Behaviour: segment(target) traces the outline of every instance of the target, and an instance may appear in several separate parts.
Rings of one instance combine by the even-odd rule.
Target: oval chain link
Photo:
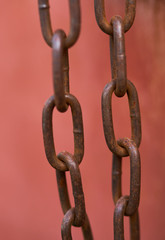
[[[65,163],[69,170],[71,178],[72,188],[74,199],[75,206],[74,209],[74,220],[73,225],[78,227],[82,226],[85,220],[86,211],[85,210],[85,204],[83,191],[79,167],[77,162],[75,161],[73,156],[67,152],[62,152],[58,154],[58,158]],[[63,184],[64,183],[66,182],[66,178],[65,173],[63,175],[63,172],[56,170],[57,182],[59,192],[60,200],[64,214],[71,208],[68,193],[67,188],[67,184],[61,185],[61,179]],[[64,190],[65,191],[65,195],[63,195]]]
[[[77,226],[75,227],[81,226],[83,232],[84,240],[93,240],[91,228],[85,208],[84,196],[82,187],[81,176],[78,164],[74,159],[72,155],[66,152],[63,152],[58,155],[59,159],[65,162],[67,166],[70,171],[73,193],[75,204],[75,208],[71,208],[68,192],[66,180],[65,172],[57,170],[56,171],[57,182],[60,199],[62,209],[65,216],[64,216],[61,228],[62,235],[62,239],[71,240],[72,240],[71,231],[71,226]]]
[[[123,138],[125,139],[120,139],[118,140],[118,144],[127,150],[129,154],[130,160],[130,191],[129,200],[124,214],[130,216],[134,214],[137,209],[139,205],[140,197],[140,178],[141,180],[140,172],[141,168],[140,163],[140,155],[137,147],[135,143],[131,140],[127,138]],[[121,168],[122,158],[114,154],[113,154],[112,175],[112,191],[113,199],[115,204],[122,195],[121,186]]]
[[[68,169],[64,162],[58,159],[57,155],[56,154],[54,143],[53,133],[52,118],[53,110],[56,105],[55,101],[54,96],[51,96],[47,101],[44,106],[42,120],[44,144],[45,148],[45,152],[48,160],[51,166],[61,171],[67,171]],[[82,114],[80,105],[78,101],[74,96],[70,94],[66,94],[65,97],[66,102],[71,108],[73,123],[74,144],[74,158],[77,162],[79,164],[81,163],[84,153],[84,136],[83,129]]]
[[[68,36],[66,37],[65,42],[65,48],[69,48],[73,46],[77,40],[79,36],[80,32],[81,19],[80,10],[80,0],[69,0],[70,18],[70,31]],[[40,21],[43,37],[48,45],[51,47],[52,47],[52,39],[53,35],[52,24],[51,24],[49,8],[50,8],[49,4],[49,0],[38,0],[39,9]]]
[[[109,35],[113,35],[113,28],[111,22],[112,21],[107,21],[105,14],[105,11],[104,0],[94,0],[95,12],[96,20],[98,25],[103,32]],[[126,0],[125,14],[124,21],[124,32],[127,32],[131,27],[133,23],[135,18],[136,8],[136,0]]]
[[[127,206],[129,199],[129,197],[127,196],[122,196],[117,202],[115,207],[114,216],[114,240],[124,240],[124,220],[125,210]],[[130,239],[133,240],[140,240],[140,234],[139,219],[139,215],[137,210],[134,214],[129,217],[130,223]]]
[[[127,76],[126,65],[125,46],[124,32],[123,25],[123,21],[121,17],[119,16],[114,16],[111,20],[113,28],[113,34],[114,35],[110,36],[110,51],[111,63],[112,75],[112,79],[116,79],[116,84],[115,95],[118,97],[123,97],[125,94],[127,90]]]
[[[69,92],[69,66],[68,51],[69,50],[64,47],[64,41],[66,36],[63,30],[57,30],[53,36],[52,40],[52,44],[53,70],[53,83],[55,100],[57,109],[61,112],[65,112],[68,108],[68,106],[65,99],[65,94]]]
[[[71,230],[71,226],[73,225],[75,213],[74,215],[74,209],[72,208],[73,209],[69,209],[68,211],[65,215],[62,222],[61,229],[62,240],[72,240]],[[84,240],[93,240],[93,238],[90,225],[87,215],[86,215],[84,223],[82,227],[83,237]]]
[[[102,111],[103,125],[106,142],[109,148],[112,152],[113,153],[121,157],[128,156],[128,154],[127,150],[120,146],[119,145],[116,140],[113,126],[112,109],[112,93],[115,91],[116,87],[116,80],[113,80],[105,86],[102,96]],[[135,142],[138,148],[139,147],[141,140],[141,122],[140,113],[139,102],[137,92],[135,87],[131,81],[127,80],[127,93],[129,104],[131,123],[131,128],[132,130],[131,139],[135,141]]]

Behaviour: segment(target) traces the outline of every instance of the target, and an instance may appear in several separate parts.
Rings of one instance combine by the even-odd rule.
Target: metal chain
[[[132,82],[127,79],[126,59],[124,34],[130,29],[134,21],[136,8],[136,0],[126,0],[125,16],[124,20],[119,16],[115,16],[111,18],[110,23],[106,20],[105,13],[104,0],[95,0],[95,13],[97,22],[102,31],[109,35],[110,35],[110,55],[111,61],[112,81],[105,86],[102,96],[102,113],[104,133],[107,145],[113,154],[112,173],[112,194],[115,205],[114,218],[114,240],[124,240],[124,216],[129,216],[130,222],[130,240],[140,240],[139,220],[138,209],[140,198],[140,185],[141,173],[139,148],[141,140],[141,124],[140,111],[137,91]],[[127,138],[123,138],[116,141],[113,124],[112,109],[112,97],[113,91],[117,97],[123,97],[127,93],[129,105],[131,122],[131,131],[132,129],[131,139]],[[129,155],[130,159],[130,196],[122,196],[121,181],[121,174],[122,158]]]
[[[80,227],[82,228],[83,236],[85,240],[93,240],[92,233],[88,217],[86,212],[84,196],[79,165],[83,159],[84,151],[84,137],[82,116],[81,107],[76,97],[69,93],[69,69],[68,48],[74,45],[78,38],[80,31],[80,0],[69,0],[70,14],[70,32],[67,37],[63,30],[56,30],[54,34],[53,32],[50,19],[49,6],[49,0],[38,0],[41,26],[43,36],[46,42],[52,49],[53,82],[54,95],[49,98],[45,104],[42,117],[42,123],[44,144],[46,156],[51,166],[56,169],[57,183],[61,205],[64,215],[61,227],[61,235],[63,240],[72,240],[71,230],[71,226]],[[71,108],[73,124],[74,144],[74,153],[73,155],[67,152],[68,151],[60,152],[57,156],[55,149],[53,133],[52,118],[53,111],[55,106],[59,112],[66,112],[69,106]],[[65,173],[65,171],[69,171],[71,179],[75,207],[72,208],[70,203]]]
[[[80,4],[79,0],[69,0],[71,23],[68,37],[63,30],[57,30],[53,33],[50,19],[49,6],[48,0],[39,0],[39,9],[42,33],[45,40],[50,47],[52,47],[53,79],[54,95],[47,100],[43,110],[43,136],[46,156],[51,166],[56,169],[57,182],[61,205],[64,215],[61,230],[62,239],[71,240],[71,226],[81,227],[83,232],[84,239],[89,240],[93,239],[89,221],[86,213],[84,197],[79,166],[82,160],[84,153],[84,140],[82,116],[81,108],[77,99],[69,93],[69,69],[68,48],[74,45],[78,38],[80,31]],[[127,79],[125,47],[124,33],[130,29],[134,21],[136,6],[136,0],[126,0],[125,16],[124,20],[119,16],[112,17],[109,24],[105,16],[104,0],[95,0],[95,12],[97,22],[102,31],[110,35],[110,49],[112,76],[112,81],[105,86],[102,97],[102,112],[104,132],[107,145],[113,154],[112,175],[112,185],[113,199],[115,204],[114,219],[114,240],[124,240],[124,216],[129,216],[130,220],[130,232],[132,240],[140,240],[138,208],[140,199],[140,156],[138,148],[141,141],[141,123],[138,96],[136,89],[132,82]],[[73,122],[74,144],[74,153],[73,155],[65,151],[56,155],[53,135],[52,118],[53,110],[55,106],[59,112],[66,112],[69,105],[71,109]],[[113,125],[112,116],[112,97],[113,91],[117,97],[122,97],[127,93],[129,104],[132,134],[131,139],[127,138],[120,139],[116,141]],[[122,158],[126,156],[130,157],[130,196],[122,196],[121,183],[121,172]],[[71,208],[68,192],[65,171],[69,171],[71,178],[75,207]]]

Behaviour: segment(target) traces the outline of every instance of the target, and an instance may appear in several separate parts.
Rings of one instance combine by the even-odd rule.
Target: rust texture
[[[61,230],[62,240],[72,240],[71,229],[72,224],[73,226],[74,218],[74,209],[72,208],[73,209],[69,209],[67,213],[65,215],[63,219],[62,226],[61,225]],[[87,215],[86,214],[84,224],[82,226],[82,230],[84,239],[87,240],[93,240],[93,238],[90,225]]]
[[[125,214],[129,216],[134,214],[134,213],[137,209],[139,205],[140,195],[140,169],[140,155],[137,147],[133,140],[126,138],[123,139],[119,139],[118,142],[119,145],[127,150],[129,154],[130,160],[130,192],[129,199],[125,212]],[[121,166],[122,158],[114,154],[113,153],[112,182],[112,192],[115,205],[117,201],[122,195],[121,186]]]
[[[83,190],[82,185],[80,172],[78,164],[74,159],[74,157],[70,154],[66,152],[61,152],[58,156],[61,161],[65,162],[69,170],[71,178],[72,187],[74,199],[75,206],[74,211],[74,221],[72,225],[77,226],[79,226],[78,227],[83,225],[85,218],[85,204]],[[66,178],[64,173],[63,175],[63,172],[58,172],[57,177],[57,183],[59,192],[60,200],[62,207],[63,210],[66,205],[65,200],[67,200],[67,204],[68,202],[69,196],[67,196],[68,191],[67,190],[66,188],[65,192],[66,193],[65,196],[66,198],[63,197],[63,189],[68,187],[67,186],[66,184],[63,185],[62,186],[60,181],[62,180],[62,182],[66,182]],[[68,207],[67,211],[72,207],[68,204],[69,208]],[[62,173],[61,177],[60,174],[60,173]],[[63,208],[63,204],[64,202],[64,206]],[[64,214],[66,213],[65,211]]]
[[[114,16],[111,21],[112,22],[113,30],[113,34],[114,35],[110,36],[110,51],[112,75],[112,79],[116,79],[116,85],[115,94],[116,96],[121,97],[125,95],[127,88],[127,80],[126,63],[125,48],[124,31],[122,18],[119,16]]]
[[[43,137],[46,156],[48,161],[52,167],[56,169],[56,176],[59,195],[62,211],[63,209],[64,216],[61,227],[61,235],[63,240],[72,240],[71,228],[72,226],[77,227],[81,227],[84,240],[93,240],[92,230],[91,229],[85,206],[85,201],[79,165],[83,159],[84,151],[84,136],[82,114],[80,103],[78,101],[69,91],[69,65],[68,48],[74,45],[78,38],[80,31],[80,25],[81,21],[80,14],[80,0],[69,0],[70,14],[70,31],[68,37],[63,30],[59,29],[53,33],[50,19],[49,6],[49,0],[38,0],[41,26],[43,36],[46,42],[52,49],[53,86],[54,90],[54,95],[47,100],[43,109],[42,120]],[[59,112],[63,113],[68,110],[70,105],[72,116],[74,140],[74,155],[66,151],[61,152],[57,155],[55,150],[55,146],[54,142],[52,117],[55,106]],[[66,171],[69,171],[71,179],[72,189],[74,200],[74,207],[71,207],[66,180]]]
[[[114,217],[114,240],[124,240],[124,216],[128,216],[130,220],[130,240],[140,240],[140,233],[138,209],[140,200],[141,176],[141,168],[139,148],[141,141],[141,120],[138,96],[136,89],[133,83],[127,79],[127,70],[125,48],[125,40],[124,35],[131,27],[134,21],[136,9],[136,0],[126,0],[125,16],[124,19],[117,15],[112,17],[110,21],[107,21],[105,14],[104,0],[95,0],[95,13],[97,22],[102,31],[110,36],[110,55],[111,63],[112,81],[105,86],[102,96],[102,116],[105,139],[108,147],[113,154],[112,173],[112,193],[115,206]],[[121,139],[116,140],[113,124],[112,101],[112,97],[113,91],[117,97],[123,97],[127,93],[129,105],[131,124],[131,139],[125,137]],[[122,165],[123,157],[125,157],[129,155],[130,161],[130,192],[129,196],[122,196]]]
[[[68,48],[69,48],[74,45],[78,38],[80,33],[81,18],[80,11],[80,1],[78,0],[77,1],[73,0],[69,0],[70,16],[70,30],[69,34],[65,39],[65,47]],[[51,47],[52,47],[52,42],[53,32],[50,18],[49,5],[49,0],[38,0],[39,10],[40,20],[42,33],[45,40],[47,44]]]
[[[61,206],[64,216],[61,227],[61,235],[63,240],[72,240],[71,227],[81,227],[84,239],[89,240],[93,239],[92,233],[85,206],[85,201],[79,165],[83,159],[84,151],[84,137],[81,107],[77,99],[69,91],[69,66],[68,49],[76,43],[80,32],[80,0],[69,0],[70,16],[70,31],[67,36],[63,30],[57,30],[53,33],[50,19],[49,4],[49,0],[38,0],[41,26],[43,36],[48,45],[52,47],[52,59],[54,95],[48,99],[43,109],[42,122],[44,144],[46,156],[51,166],[56,169],[56,176]],[[136,8],[136,0],[126,0],[125,15],[124,20],[119,16],[113,16],[110,21],[107,21],[105,14],[104,0],[95,0],[95,12],[97,22],[102,31],[110,35],[110,52],[112,72],[112,81],[105,86],[102,96],[102,113],[104,133],[107,145],[113,154],[112,175],[112,193],[115,205],[114,218],[114,240],[124,240],[124,216],[128,216],[130,220],[130,232],[131,240],[140,240],[140,233],[138,209],[140,200],[141,170],[139,147],[141,142],[141,122],[138,95],[135,87],[132,82],[127,79],[127,69],[125,49],[125,38],[124,34],[130,29],[134,21]],[[55,149],[53,133],[52,115],[55,105],[59,112],[63,113],[67,111],[70,105],[72,115],[74,140],[74,153],[72,154],[66,151],[61,152],[57,155]],[[131,122],[131,139],[125,137],[121,139],[116,140],[113,126],[112,99],[113,91],[117,97],[122,97],[127,93],[129,105]],[[123,158],[127,156],[130,158],[130,192],[129,196],[122,196],[122,188],[121,169]],[[65,171],[69,171],[70,175],[75,206],[71,207],[68,191]]]
[[[98,25],[101,29],[101,30],[109,35],[113,35],[113,28],[111,23],[106,18],[105,11],[104,0],[94,0],[95,10],[96,20],[98,24]],[[123,21],[124,23],[124,32],[127,32],[131,27],[133,23],[135,18],[136,8],[136,0],[126,0],[125,15],[125,17]]]
[[[53,167],[59,169],[57,170],[65,171],[68,169],[66,165],[61,161],[57,158],[54,145],[53,130],[52,122],[52,118],[53,110],[55,106],[55,101],[54,96],[51,96],[47,101],[45,104],[43,111],[43,115],[42,119],[43,125],[42,123],[43,129],[43,134],[45,150],[47,158],[49,162]],[[67,104],[71,107],[73,123],[74,144],[74,157],[79,164],[82,160],[84,153],[84,140],[83,127],[82,114],[80,105],[78,101],[73,95],[69,94],[65,94],[65,99]]]
[[[102,96],[102,114],[104,131],[106,142],[110,150],[117,155],[121,157],[128,156],[128,152],[123,148],[119,146],[115,138],[115,135],[113,125],[112,104],[112,94],[114,91],[116,87],[116,80],[113,80],[105,86]],[[140,113],[139,102],[137,92],[135,87],[131,81],[127,80],[127,93],[129,104],[131,122],[131,126],[132,134],[131,138],[135,141],[136,145],[139,147],[141,140],[141,122]]]
[[[56,105],[57,109],[61,112],[65,112],[68,108],[68,106],[65,99],[65,93],[68,93],[69,91],[69,66],[68,51],[69,50],[64,47],[64,41],[66,37],[65,33],[61,30],[57,30],[53,36],[52,41],[52,60],[53,70],[53,79],[54,93]]]
[[[129,197],[127,196],[122,196],[117,202],[115,207],[114,216],[114,240],[124,240],[124,218],[125,212],[129,199]],[[138,212],[137,210],[134,214],[129,217],[130,223],[130,234],[131,240],[138,240],[140,239],[140,235],[139,218]]]

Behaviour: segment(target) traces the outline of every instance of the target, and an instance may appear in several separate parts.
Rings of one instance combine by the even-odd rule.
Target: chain
[[[138,209],[140,198],[140,170],[140,156],[138,148],[139,148],[141,140],[141,122],[138,95],[135,87],[132,82],[127,79],[126,59],[124,34],[130,29],[134,21],[136,8],[136,0],[126,0],[125,16],[123,20],[120,16],[113,16],[109,23],[106,18],[105,13],[104,0],[95,0],[95,13],[97,22],[102,31],[110,36],[110,53],[112,77],[113,80],[106,85],[103,91],[102,98],[102,113],[104,133],[107,145],[110,150],[113,154],[112,173],[112,194],[115,205],[114,218],[114,240],[124,240],[124,216],[129,216],[130,222],[130,240],[139,240],[140,238]],[[112,109],[112,97],[113,91],[117,97],[122,97],[127,93],[129,105],[131,122],[131,131],[132,129],[131,139],[127,138],[116,140],[113,126]],[[122,196],[121,179],[122,158],[128,156],[130,159],[130,192],[129,196]]]
[[[56,30],[53,34],[50,17],[48,0],[39,0],[39,8],[41,27],[43,36],[46,42],[52,49],[53,81],[54,95],[49,98],[45,104],[43,111],[42,122],[44,143],[46,156],[51,166],[56,169],[56,175],[59,194],[61,205],[64,215],[61,228],[62,240],[72,240],[71,230],[71,226],[80,227],[82,228],[84,239],[89,240],[93,239],[92,233],[85,207],[85,202],[79,166],[83,158],[84,152],[84,140],[83,125],[81,107],[75,96],[71,95],[69,89],[69,68],[68,49],[76,43],[80,32],[80,4],[79,0],[69,0],[70,16],[70,31],[67,37],[63,30]],[[105,13],[104,0],[95,0],[95,12],[97,22],[102,31],[110,35],[110,50],[112,77],[113,80],[105,86],[102,96],[102,112],[104,132],[107,145],[113,154],[112,173],[112,194],[115,205],[114,218],[114,240],[124,240],[124,216],[128,216],[130,220],[130,228],[131,240],[140,240],[138,208],[140,199],[140,183],[141,173],[139,148],[141,140],[141,122],[138,95],[135,87],[132,82],[127,79],[127,73],[124,35],[131,27],[134,21],[136,6],[136,0],[126,0],[125,16],[123,20],[120,16],[113,16],[109,24],[106,18]],[[63,113],[67,111],[70,105],[72,114],[74,141],[74,154],[68,153],[67,151],[61,152],[57,155],[55,149],[53,133],[52,116],[55,105],[57,110]],[[117,97],[122,97],[127,93],[129,105],[131,122],[131,139],[125,138],[116,140],[113,126],[112,107],[112,97],[113,91]],[[128,156],[130,159],[130,192],[129,196],[122,196],[121,178],[122,158]],[[72,208],[70,203],[65,172],[70,172],[75,207]]]
[[[70,16],[70,31],[67,37],[63,30],[56,30],[53,34],[50,17],[49,8],[49,0],[38,0],[41,26],[43,36],[46,42],[52,49],[53,82],[54,94],[47,101],[43,109],[42,122],[44,144],[46,156],[51,166],[56,169],[56,175],[59,194],[61,205],[64,215],[61,227],[61,235],[63,240],[72,240],[71,230],[71,226],[80,227],[82,228],[83,236],[85,240],[92,240],[93,238],[89,220],[86,212],[84,196],[79,165],[83,159],[84,151],[84,137],[82,115],[81,107],[76,97],[69,93],[69,68],[68,49],[74,45],[79,37],[81,20],[80,13],[80,0],[69,0]],[[68,153],[67,151],[61,152],[57,155],[55,149],[53,133],[52,118],[53,111],[55,107],[61,112],[66,112],[69,106],[71,108],[73,124],[74,144],[74,154]],[[66,171],[70,172],[75,207],[72,208],[70,203],[65,173]]]

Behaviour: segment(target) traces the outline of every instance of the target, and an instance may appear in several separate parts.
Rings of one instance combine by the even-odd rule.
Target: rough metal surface
[[[70,30],[69,34],[64,41],[65,41],[65,47],[68,48],[69,48],[74,45],[78,38],[80,33],[81,18],[80,11],[80,1],[78,0],[77,1],[73,0],[69,0],[70,16]],[[50,47],[52,46],[52,42],[53,32],[50,18],[49,5],[49,0],[38,0],[39,10],[40,20],[42,33],[44,38],[46,42]]]
[[[68,48],[72,46],[76,41],[79,35],[80,29],[80,1],[69,0],[71,21],[69,34],[67,37],[63,30],[56,30],[54,34],[52,30],[49,11],[49,1],[39,0],[39,8],[41,25],[43,36],[48,45],[52,47],[53,78],[54,96],[50,97],[46,103],[43,110],[43,133],[45,150],[48,161],[56,170],[57,183],[61,205],[64,215],[63,221],[61,227],[62,240],[72,240],[71,227],[73,226],[82,228],[84,239],[93,239],[89,221],[86,213],[85,202],[79,166],[82,160],[84,153],[84,140],[82,116],[80,104],[76,98],[69,93],[69,71]],[[116,205],[114,213],[114,240],[124,240],[124,226],[123,222],[124,216],[129,216],[130,220],[130,234],[132,240],[140,240],[138,209],[140,198],[141,169],[140,160],[140,155],[138,150],[141,140],[141,124],[140,111],[137,91],[132,82],[127,79],[127,71],[124,34],[130,29],[134,21],[136,8],[136,0],[127,0],[126,3],[124,20],[119,16],[112,17],[109,24],[105,16],[104,0],[95,0],[95,11],[97,23],[102,30],[110,36],[110,51],[112,71],[112,81],[105,86],[102,96],[102,112],[104,132],[107,144],[113,155],[112,182],[113,198]],[[69,106],[71,107],[73,123],[74,143],[74,154],[64,151],[56,155],[54,143],[52,121],[52,114],[55,106],[59,112],[66,112]],[[122,97],[127,93],[129,104],[132,134],[131,139],[125,138],[116,140],[113,126],[112,101],[112,97],[113,91],[117,97]],[[122,196],[121,183],[121,168],[122,158],[129,155],[130,159],[130,196]],[[65,171],[69,171],[70,173],[74,202],[74,207],[72,208],[70,203],[67,186]]]
[[[105,14],[104,0],[96,0],[94,1],[95,7],[95,13],[97,22],[102,31],[108,34],[109,35],[113,35],[113,28],[111,23],[110,25],[110,21],[107,20]],[[124,23],[124,32],[127,32],[131,27],[134,21],[136,10],[136,0],[126,0],[125,15],[125,17],[123,21]]]
[[[140,155],[137,147],[134,141],[131,140],[127,138],[123,138],[125,139],[119,139],[118,142],[119,145],[127,150],[129,154],[130,160],[130,191],[129,200],[124,214],[129,216],[133,215],[136,211],[139,205],[140,197],[140,188],[141,172]],[[122,195],[121,186],[121,166],[122,158],[114,154],[113,153],[112,180],[112,193],[115,205],[117,201]]]
[[[113,154],[112,175],[112,194],[115,205],[114,218],[114,240],[124,240],[124,216],[129,216],[130,222],[130,240],[140,240],[140,233],[138,211],[140,196],[141,174],[140,154],[139,153],[138,148],[141,142],[141,121],[138,95],[136,89],[132,82],[127,79],[127,75],[124,33],[128,31],[134,22],[136,7],[136,1],[132,0],[127,0],[126,3],[125,15],[124,20],[119,16],[113,16],[109,22],[107,20],[105,16],[104,0],[95,0],[95,13],[97,22],[102,31],[109,35],[110,35],[110,53],[112,77],[112,81],[105,86],[102,96],[102,114],[104,133],[107,145]],[[117,97],[123,97],[127,93],[128,98],[131,122],[131,139],[127,138],[116,140],[114,130],[113,124],[112,101],[112,97],[113,91]],[[121,176],[122,172],[121,170],[123,158],[129,155],[130,159],[130,196],[122,196],[122,183]]]
[[[128,156],[128,152],[123,148],[119,146],[115,138],[115,135],[113,125],[112,103],[112,95],[116,87],[116,80],[113,80],[105,86],[102,96],[102,114],[104,131],[106,142],[110,150],[114,153],[121,157]],[[137,146],[139,146],[141,141],[141,124],[140,111],[138,97],[136,89],[132,82],[131,83],[128,79],[127,82],[127,93],[129,104],[131,123],[132,137],[131,137],[135,142]]]
[[[43,111],[42,122],[44,143],[46,155],[49,162],[52,166],[53,167],[57,169],[62,171],[66,171],[68,169],[66,165],[62,162],[64,161],[60,161],[56,155],[54,143],[53,131],[52,118],[53,110],[56,104],[55,105],[55,100],[54,96],[51,96],[47,101],[45,104]],[[82,114],[80,105],[78,101],[73,95],[69,94],[65,94],[65,98],[66,102],[71,108],[73,123],[74,144],[74,159],[79,163],[79,165],[82,160],[84,153],[84,138],[83,127]]]
[[[119,16],[114,16],[111,20],[111,21],[113,28],[113,34],[114,35],[110,36],[110,52],[112,75],[112,79],[116,79],[116,87],[115,92],[116,96],[121,97],[125,95],[127,88],[127,80],[126,63],[125,48],[124,29],[122,18]]]
[[[125,212],[129,199],[129,197],[128,196],[124,196],[119,199],[116,204],[114,214],[114,240],[124,240],[124,218]],[[130,216],[130,239],[133,240],[139,240],[140,238],[140,231],[139,222],[139,218],[138,209],[134,214]]]
[[[56,169],[56,175],[60,201],[64,216],[61,227],[61,235],[63,240],[72,240],[71,227],[73,226],[82,228],[83,235],[85,240],[92,240],[93,237],[88,217],[86,212],[84,195],[83,190],[80,170],[79,169],[79,165],[83,159],[84,151],[84,138],[82,114],[81,107],[76,97],[69,93],[69,69],[68,48],[74,45],[78,38],[80,31],[80,0],[69,0],[70,14],[70,32],[67,37],[63,30],[56,30],[54,34],[53,32],[50,19],[49,6],[49,0],[38,0],[39,8],[41,27],[43,36],[47,44],[52,47],[53,84],[54,92],[54,96],[51,96],[47,101],[43,109],[42,122],[44,144],[46,156],[51,166]],[[70,105],[72,115],[74,140],[74,155],[66,151],[60,152],[57,156],[55,149],[53,133],[53,127],[52,120],[53,110],[56,105],[57,110],[62,113],[67,111]],[[66,179],[65,171],[69,171],[70,173],[74,202],[74,207],[72,208],[70,203]]]

